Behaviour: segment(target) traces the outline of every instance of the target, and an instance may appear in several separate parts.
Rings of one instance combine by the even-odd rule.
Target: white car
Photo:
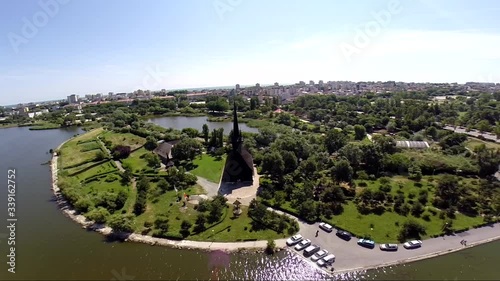
[[[303,240],[303,239],[302,235],[298,234],[293,236],[288,239],[287,239],[286,243],[288,246],[292,246],[298,243]]]
[[[332,264],[335,260],[335,255],[331,254],[328,255],[317,261],[318,266],[322,267],[325,266]]]
[[[406,242],[403,244],[404,248],[409,249],[413,249],[418,248],[422,246],[422,241],[420,240],[414,240]]]
[[[333,227],[329,224],[322,222],[319,224],[319,228],[320,228],[327,232],[331,232],[333,231]]]
[[[300,251],[311,245],[312,241],[308,239],[307,239],[300,241],[294,248],[295,250]]]
[[[328,255],[330,253],[327,250],[323,249],[319,251],[314,254],[311,258],[312,261],[316,262],[320,259]]]

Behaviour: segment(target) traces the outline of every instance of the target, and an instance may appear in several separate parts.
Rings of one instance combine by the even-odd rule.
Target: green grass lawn
[[[430,216],[430,221],[426,221],[421,218],[417,218],[410,215],[406,217],[393,212],[385,212],[381,215],[372,214],[364,215],[360,214],[353,202],[344,205],[344,212],[327,221],[351,232],[357,235],[369,237],[379,243],[398,242],[397,238],[401,227],[405,221],[411,218],[417,221],[426,227],[426,235],[421,238],[427,238],[432,235],[436,235],[442,233],[443,220],[439,219],[438,214]],[[475,225],[483,222],[482,217],[468,217],[462,214],[457,214],[456,219],[453,220],[453,229],[458,229]]]
[[[60,150],[60,167],[64,168],[70,166],[90,161],[96,158],[97,152],[100,150],[93,150],[82,152],[86,148],[93,143],[92,140],[94,140],[98,135],[102,133],[103,129],[101,128],[89,132],[83,135],[77,137],[69,141],[62,146]]]
[[[208,180],[215,183],[219,183],[221,177],[225,162],[225,155],[219,159],[208,154],[203,154],[196,158],[193,162],[193,166],[197,167],[189,171],[191,173],[195,175],[199,176]]]
[[[99,179],[98,180],[89,182],[83,185],[81,190],[83,194],[90,194],[94,192],[100,193],[102,192],[109,191],[113,191],[116,193],[123,189],[129,189],[129,186],[123,186],[120,180],[118,179],[120,178],[118,174],[111,174],[107,176],[107,177]],[[109,182],[105,180],[110,178],[114,177],[116,180]]]
[[[149,151],[142,147],[136,151],[132,153],[129,157],[123,160],[122,159],[123,164],[127,165],[131,168],[132,172],[137,173],[143,170],[144,169],[149,167],[147,162],[144,158],[145,155],[152,152]]]
[[[187,239],[198,241],[208,241],[231,242],[250,240],[262,240],[286,238],[288,235],[283,233],[281,234],[269,229],[257,230],[252,227],[252,219],[247,216],[247,207],[242,205],[242,214],[237,217],[233,217],[233,208],[231,205],[227,210],[227,214],[224,220],[219,224],[199,234],[189,236]]]
[[[169,217],[170,220],[169,225],[169,232],[174,232],[179,233],[181,223],[184,219],[194,224],[198,212],[189,203],[187,208],[183,208],[181,202],[176,202],[178,194],[174,191],[168,191],[157,198],[156,200],[152,201],[148,200],[148,204],[145,212],[136,218],[135,230],[140,233],[143,229],[144,222],[148,221],[153,223],[157,216],[162,215]],[[179,195],[184,194],[180,190]],[[152,187],[155,183],[151,183]]]
[[[474,148],[482,144],[484,144],[487,148],[500,149],[500,144],[492,142],[485,141],[474,138],[469,137],[467,142],[465,143],[466,147],[472,150],[474,150]]]
[[[102,135],[102,139],[104,140],[108,140],[112,142],[113,146],[119,145],[130,146],[132,150],[134,150],[142,146],[146,143],[146,139],[130,133],[124,133],[126,134],[111,132],[112,131],[108,131]]]
[[[103,174],[111,172],[118,172],[117,168],[110,162],[112,162],[111,160],[97,166],[91,168],[80,173],[75,175],[75,178],[79,180],[80,181],[82,181],[92,176]]]

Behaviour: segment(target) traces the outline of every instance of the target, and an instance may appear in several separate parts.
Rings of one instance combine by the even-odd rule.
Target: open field
[[[132,150],[134,150],[142,146],[146,143],[146,140],[143,138],[130,133],[127,133],[123,134],[109,131],[105,133],[101,136],[101,137],[103,141],[106,140],[111,142],[113,146],[119,145],[130,146]]]
[[[139,149],[130,154],[130,156],[122,161],[123,164],[126,165],[131,168],[132,172],[137,173],[138,173],[144,169],[148,168],[148,164],[144,157],[147,153],[153,153],[149,151],[142,147],[142,148]]]
[[[118,170],[113,164],[111,160],[104,163],[91,168],[81,172],[76,175],[74,177],[80,181],[82,181],[90,177],[99,175],[113,172],[117,172]]]
[[[189,240],[200,241],[215,241],[228,242],[256,240],[262,240],[286,238],[290,235],[284,234],[279,234],[273,230],[267,229],[261,229],[261,226],[253,227],[252,224],[253,220],[247,216],[248,207],[242,206],[241,208],[243,212],[240,216],[234,217],[232,213],[234,207],[230,206],[227,210],[227,214],[224,220],[219,224],[208,230],[196,235],[192,235],[188,237]]]
[[[78,136],[61,147],[59,154],[61,155],[60,159],[61,167],[64,168],[75,166],[78,166],[78,164],[84,164],[93,161],[96,157],[99,150],[95,149],[91,150],[88,150],[89,146],[91,146],[96,142],[92,141],[102,132],[102,129],[97,129],[83,135]]]
[[[193,164],[195,168],[189,171],[191,173],[195,175],[206,179],[210,181],[215,183],[219,183],[221,177],[225,162],[225,157],[218,158],[212,156],[208,154],[203,154],[199,156],[194,160],[193,159]]]
[[[480,140],[476,138],[469,137],[467,142],[465,143],[466,147],[472,150],[474,150],[474,148],[482,144],[483,144],[488,148],[496,149],[500,149],[500,144],[498,143],[491,142]]]

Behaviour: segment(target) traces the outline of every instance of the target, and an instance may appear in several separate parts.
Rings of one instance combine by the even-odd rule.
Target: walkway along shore
[[[333,266],[336,271],[330,273],[337,274],[352,271],[366,270],[395,265],[429,258],[457,251],[477,245],[500,239],[500,223],[471,230],[449,236],[440,237],[424,240],[422,248],[407,250],[402,247],[396,252],[383,252],[378,249],[378,244],[375,249],[368,249],[358,246],[355,238],[347,242],[340,239],[333,233],[321,232],[317,238],[314,233],[318,230],[318,224],[306,224],[294,217],[299,222],[301,234],[315,243],[326,248],[337,257]],[[215,250],[221,250],[230,252],[242,250],[263,250],[267,245],[267,241],[233,242],[205,242],[184,240],[178,241],[132,233],[123,233],[118,235],[128,241],[186,249],[197,249],[210,251]],[[63,214],[83,226],[83,228],[92,230],[105,235],[110,235],[114,233],[111,228],[102,224],[96,224],[74,210],[61,193],[57,184],[58,172],[58,157],[56,153],[68,140],[58,147],[54,153],[51,160],[52,188],[57,203]],[[275,240],[277,248],[286,248],[286,239]],[[464,239],[467,240],[467,246],[463,246],[460,241]],[[295,252],[291,247],[289,251]],[[301,253],[296,253],[301,256]]]

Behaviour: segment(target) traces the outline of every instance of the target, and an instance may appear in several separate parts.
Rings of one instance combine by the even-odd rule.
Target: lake
[[[30,131],[26,128],[11,128],[0,130],[0,171],[5,177],[0,191],[1,205],[0,219],[6,226],[7,212],[7,192],[5,186],[8,168],[15,168],[17,172],[16,210],[18,219],[16,227],[16,274],[7,273],[7,232],[5,226],[0,227],[0,261],[2,265],[0,279],[5,280],[47,279],[52,280],[130,280],[163,279],[179,280],[216,279],[247,280],[251,279],[280,280],[311,280],[325,279],[326,275],[312,267],[294,254],[284,251],[270,257],[263,254],[249,254],[237,253],[229,255],[218,253],[208,253],[190,250],[181,250],[135,243],[108,242],[103,235],[82,229],[79,225],[64,216],[53,200],[49,165],[41,165],[51,159],[48,150],[55,148],[61,143],[81,131],[76,128],[41,131]],[[364,272],[342,276],[342,280],[415,280],[460,279],[464,280],[479,279],[498,279],[500,272],[497,264],[500,256],[500,241],[451,254],[402,266],[393,267],[389,269]]]
[[[224,134],[228,135],[233,127],[233,123],[229,121],[221,122],[209,122],[205,116],[199,117],[188,117],[177,116],[173,117],[164,117],[152,118],[147,120],[165,128],[172,128],[180,130],[184,128],[194,128],[201,131],[203,124],[207,124],[210,130],[222,128],[224,129]],[[244,132],[257,133],[259,132],[257,128],[253,128],[248,126],[244,123],[239,123],[240,130]]]

